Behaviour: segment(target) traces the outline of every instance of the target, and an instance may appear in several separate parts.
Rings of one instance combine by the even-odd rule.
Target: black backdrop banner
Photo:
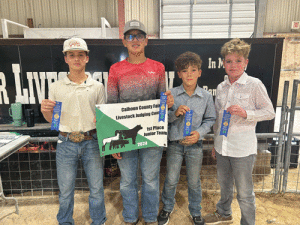
[[[48,88],[50,84],[67,75],[68,70],[68,66],[64,61],[64,57],[62,51],[63,39],[57,39],[53,40],[47,39],[1,39],[0,45],[0,124],[7,124],[12,122],[12,118],[9,115],[8,110],[11,104],[17,102],[23,103],[23,109],[34,109],[35,113],[35,123],[45,122],[40,111],[40,104],[43,98],[48,98]],[[146,51],[146,56],[152,59],[164,63],[169,84],[173,82],[173,87],[179,86],[181,82],[176,73],[174,63],[175,59],[181,54],[187,51],[191,51],[200,55],[203,61],[202,68],[202,75],[198,82],[199,86],[210,91],[214,97],[217,85],[224,80],[225,71],[222,62],[220,51],[223,44],[230,39],[192,39],[180,40],[158,39],[150,39]],[[246,72],[251,76],[259,78],[265,85],[274,106],[276,108],[282,52],[283,39],[279,38],[264,38],[260,39],[243,39],[247,42],[251,44],[251,51],[249,57],[249,63]],[[109,69],[111,65],[124,59],[128,56],[127,50],[122,44],[121,40],[89,39],[86,41],[90,50],[90,59],[85,71],[90,73],[94,79],[104,83],[103,78],[108,76]],[[258,123],[257,132],[273,132],[273,121]]]

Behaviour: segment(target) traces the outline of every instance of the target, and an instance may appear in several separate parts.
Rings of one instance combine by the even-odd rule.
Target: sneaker
[[[191,216],[192,219],[194,223],[192,224],[197,225],[205,225],[205,221],[204,220],[201,216],[197,216],[193,217]]]
[[[138,219],[137,221],[133,223],[129,222],[123,222],[122,225],[137,225],[139,221]]]
[[[158,218],[157,216],[158,224],[159,225],[167,225],[169,221],[170,213],[171,215],[172,211],[170,212],[168,212],[162,209],[160,212]]]
[[[205,223],[208,225],[227,224],[229,224],[233,223],[233,219],[232,215],[228,216],[221,216],[218,212],[218,211],[214,212],[213,214],[209,214],[204,217],[205,219]]]

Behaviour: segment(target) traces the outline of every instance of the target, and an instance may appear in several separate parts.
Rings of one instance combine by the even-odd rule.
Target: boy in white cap
[[[133,20],[126,23],[124,29],[124,34],[123,45],[128,49],[128,58],[111,66],[109,73],[107,89],[108,95],[108,103],[127,102],[134,102],[146,100],[159,99],[161,92],[165,92],[166,88],[165,79],[165,66],[161,63],[145,57],[145,48],[148,42],[145,27],[140,21]],[[151,148],[147,148],[114,154],[113,155],[118,161],[121,172],[120,192],[123,198],[123,212],[124,224],[130,225],[134,225],[138,223],[139,207],[139,202],[137,178],[138,163],[140,163],[142,178],[142,188],[141,197],[142,213],[145,224],[157,224],[157,217],[159,206],[159,179],[160,165],[163,149],[160,147],[155,147]],[[169,90],[166,94],[168,97],[167,103],[168,107],[172,107],[174,100]]]
[[[104,201],[103,176],[103,161],[100,157],[96,131],[96,125],[94,121],[95,113],[95,105],[105,103],[105,92],[103,84],[94,80],[89,76],[85,74],[85,67],[89,60],[87,44],[82,38],[71,38],[64,42],[63,50],[65,61],[69,66],[70,73],[64,78],[52,84],[49,89],[49,99],[44,99],[41,104],[41,111],[44,117],[48,122],[52,122],[53,109],[57,101],[62,102],[61,116],[59,127],[59,134],[56,154],[57,176],[60,193],[59,194],[59,201],[60,205],[57,219],[60,225],[69,224],[74,224],[73,214],[74,204],[74,193],[78,162],[81,157],[90,190],[89,203],[89,210],[93,225],[100,225],[105,224],[106,216]]]

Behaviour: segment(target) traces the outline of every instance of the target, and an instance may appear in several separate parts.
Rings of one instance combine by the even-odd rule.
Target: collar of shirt
[[[92,84],[92,80],[93,80],[90,75],[86,75],[88,76],[86,80],[82,83],[80,85],[85,86],[91,86]],[[66,85],[78,85],[80,84],[77,84],[71,81],[68,77],[67,75],[63,80]]]
[[[203,95],[201,89],[198,85],[198,83],[196,87],[196,88],[192,96],[194,95],[198,95],[199,97],[203,97]],[[182,95],[180,94],[186,93],[186,92],[184,88],[182,83],[181,86],[177,89],[177,93],[174,94],[177,95]]]
[[[248,76],[246,72],[244,72],[240,78],[232,84],[231,84],[229,80],[228,75],[225,77],[225,84],[227,85],[240,84],[245,85],[247,80]]]

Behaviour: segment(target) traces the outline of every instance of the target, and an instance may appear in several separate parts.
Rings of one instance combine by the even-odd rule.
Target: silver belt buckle
[[[84,137],[84,133],[82,132],[71,132],[69,135],[69,139],[73,142],[78,143],[83,141],[85,136]]]

